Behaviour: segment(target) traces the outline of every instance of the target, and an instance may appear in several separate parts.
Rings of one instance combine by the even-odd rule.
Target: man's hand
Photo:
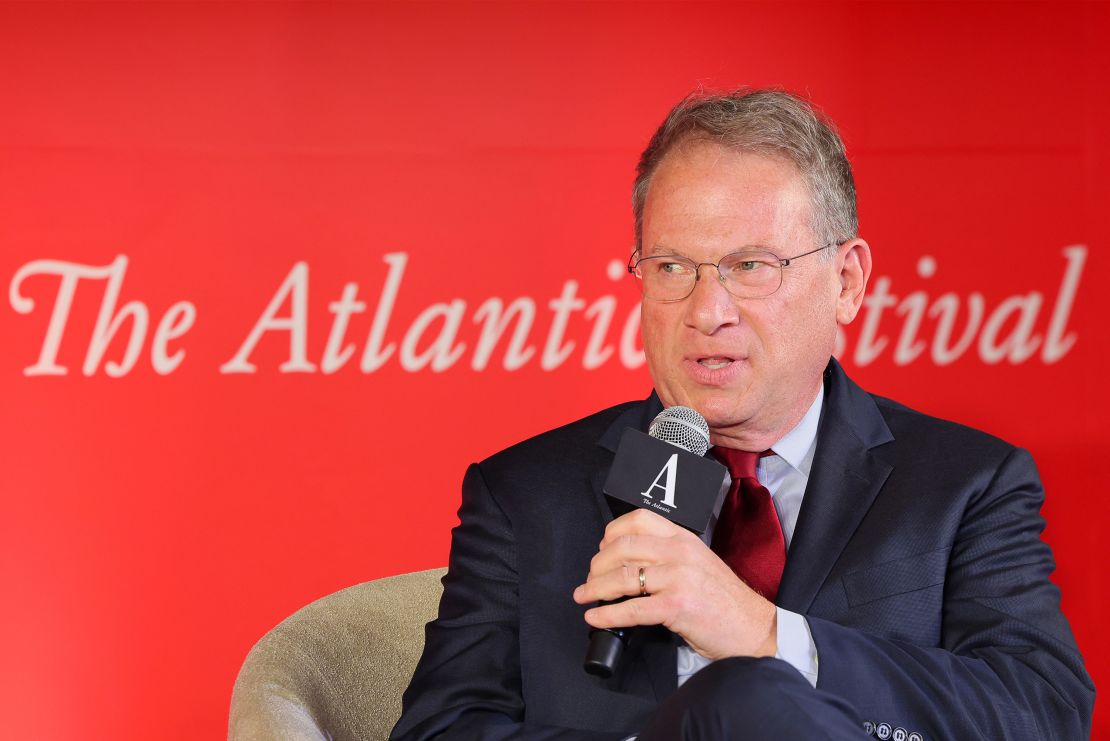
[[[643,508],[614,519],[607,527],[597,555],[592,560],[586,583],[575,589],[574,601],[581,604],[633,595],[637,598],[586,610],[585,619],[592,627],[605,628],[661,624],[684,638],[687,644],[699,654],[713,660],[736,656],[774,656],[776,652],[776,608],[737,577],[733,571],[694,534]],[[639,569],[643,566],[648,597],[640,597]]]

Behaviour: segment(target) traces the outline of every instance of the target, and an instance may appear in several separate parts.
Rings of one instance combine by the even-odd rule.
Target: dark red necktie
[[[770,451],[762,454],[715,446],[710,452],[729,469],[732,482],[713,534],[711,547],[734,572],[754,590],[772,602],[776,599],[785,564],[786,550],[782,529],[769,491],[759,483],[756,474],[757,459],[765,455],[772,455]]]

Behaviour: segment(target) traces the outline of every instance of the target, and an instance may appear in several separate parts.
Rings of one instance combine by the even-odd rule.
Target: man
[[[408,691],[394,738],[691,739],[849,738],[938,739],[1080,739],[1089,733],[1094,691],[1048,578],[1054,562],[1040,538],[1042,489],[1028,454],[982,433],[928,417],[859,390],[832,359],[837,326],[855,319],[871,270],[870,248],[857,234],[854,183],[840,137],[799,98],[775,91],[744,91],[729,95],[691,97],[673,109],[641,157],[633,198],[638,246],[629,265],[643,288],[642,334],[655,392],[647,401],[621,405],[515,446],[469,469],[439,616],[428,628],[426,649]],[[678,404],[695,408],[708,422],[714,454],[728,465],[734,481],[710,537],[700,538],[647,510],[625,512],[606,500],[600,489],[622,430],[645,427],[659,410]],[[585,674],[581,665],[590,627],[634,626],[619,670],[607,680]]]

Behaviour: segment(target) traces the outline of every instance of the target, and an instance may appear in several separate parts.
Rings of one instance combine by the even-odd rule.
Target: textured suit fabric
[[[813,688],[805,678],[784,661],[767,658],[735,657],[713,662],[701,670],[660,706],[638,737],[638,741],[705,741],[713,739],[755,741],[780,741],[787,739],[834,741],[859,741],[864,734],[855,709],[839,697],[829,692]]]
[[[1094,692],[1048,576],[1055,567],[1049,549],[1040,539],[1043,490],[1029,454],[984,433],[924,415],[862,391],[831,360],[814,461],[776,603],[807,617],[820,658],[819,687],[856,708],[860,718],[916,730],[928,739],[1081,739],[1089,734]],[[394,739],[461,738],[617,739],[644,728],[654,709],[676,689],[675,636],[659,626],[634,629],[621,669],[608,681],[584,674],[581,665],[589,629],[570,593],[584,579],[608,521],[625,510],[613,507],[600,490],[623,429],[645,429],[662,405],[654,398],[617,406],[510,448],[468,469],[438,619],[427,626],[425,651],[404,698],[404,713],[394,732]]]

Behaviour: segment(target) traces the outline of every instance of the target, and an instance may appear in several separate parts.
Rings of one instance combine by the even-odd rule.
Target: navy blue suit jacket
[[[1089,736],[1094,691],[1048,575],[1055,568],[1049,548],[1040,540],[1043,490],[1029,454],[979,431],[926,416],[860,390],[833,360],[826,374],[826,393],[814,461],[778,596],[778,605],[807,616],[820,659],[818,688],[840,695],[856,707],[860,717],[920,731],[928,739],[1080,739]],[[583,581],[607,523],[616,515],[601,488],[623,428],[644,429],[662,406],[655,398],[624,404],[518,444],[468,469],[438,619],[427,626],[425,650],[404,698],[404,713],[392,737],[399,739],[619,739],[643,727],[648,716],[676,687],[676,638],[661,626],[635,629],[618,674],[606,681],[586,674],[581,667],[589,628],[570,593]]]

